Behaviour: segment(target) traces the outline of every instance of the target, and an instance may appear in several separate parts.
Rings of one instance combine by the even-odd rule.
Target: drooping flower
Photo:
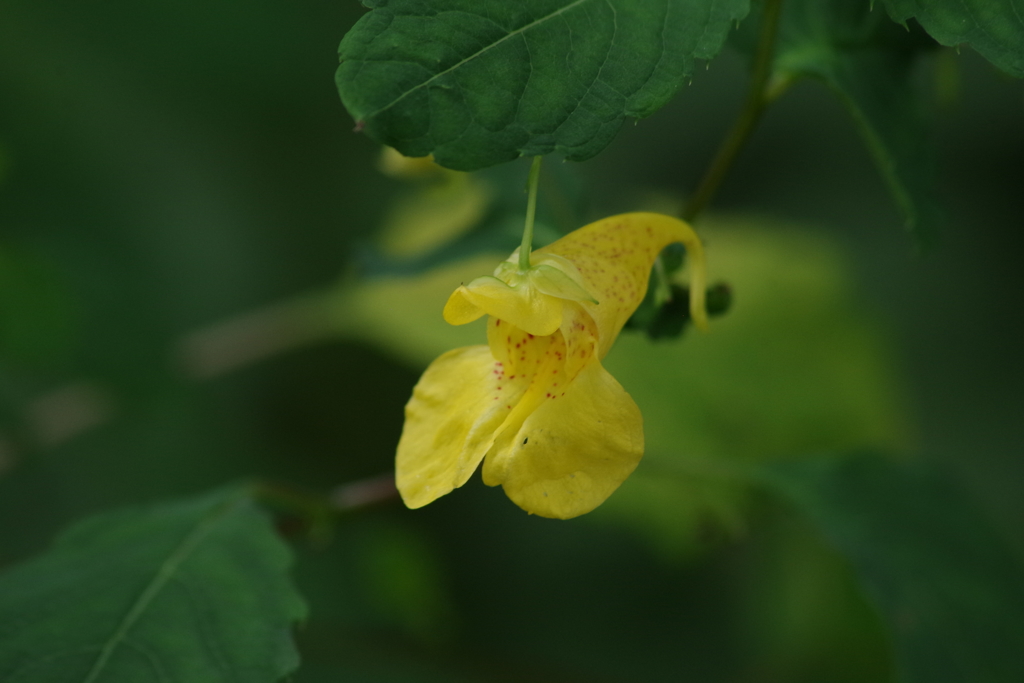
[[[541,516],[566,519],[589,512],[602,503],[634,470],[643,453],[642,415],[631,397],[600,363],[626,322],[645,296],[651,267],[662,248],[679,241],[686,246],[691,278],[690,314],[697,327],[706,328],[704,258],[700,240],[687,224],[672,217],[650,213],[631,213],[606,218],[581,228],[532,253],[528,270],[519,268],[518,251],[497,267],[493,277],[482,277],[456,289],[444,308],[444,320],[458,326],[488,315],[488,344],[454,349],[437,358],[422,375],[405,410],[405,423],[396,456],[396,483],[408,508],[419,508],[463,485],[483,460],[483,481],[490,486],[502,485],[507,495],[524,510]]]

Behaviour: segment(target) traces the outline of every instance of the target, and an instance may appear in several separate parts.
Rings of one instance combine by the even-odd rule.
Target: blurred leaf
[[[359,584],[366,590],[363,596],[376,620],[399,628],[417,639],[428,642],[440,642],[452,635],[454,609],[444,589],[443,575],[433,548],[425,540],[405,528],[395,525],[374,529],[364,540],[362,546],[352,551],[361,567]]]
[[[297,637],[304,660],[295,681],[345,681],[403,683],[450,682],[468,680],[457,673],[460,667],[438,654],[450,654],[461,633],[462,615],[450,592],[456,580],[432,529],[423,526],[424,518],[397,508],[334,527],[330,545],[297,547],[296,581],[314,610]],[[487,554],[474,544],[473,556]]]
[[[492,199],[489,186],[468,174],[451,173],[444,181],[417,188],[414,192],[400,197],[391,205],[382,225],[378,239],[381,251],[384,255],[397,259],[408,259],[420,256],[462,236],[482,220]]]
[[[520,244],[525,217],[526,201],[525,183],[530,160],[521,160],[527,163],[509,163],[469,174],[434,167],[444,172],[443,182],[411,188],[397,194],[387,215],[375,245],[363,245],[359,253],[358,272],[369,277],[415,274],[484,253],[511,252]],[[580,182],[573,168],[567,164],[549,164],[541,177],[541,196],[538,202],[534,246],[546,245],[585,221],[585,199]]]
[[[611,142],[626,117],[643,118],[663,106],[688,78],[696,59],[710,59],[718,53],[732,24],[747,15],[750,0],[603,0],[527,0],[511,3],[495,0],[364,0],[373,9],[348,32],[340,45],[337,84],[344,106],[371,137],[411,157],[433,155],[439,165],[459,170],[473,170],[528,156],[559,151],[572,160],[587,160]]]
[[[61,535],[49,552],[0,576],[0,677],[5,681],[190,681],[276,681],[296,668],[299,659],[289,634],[291,623],[305,616],[305,605],[285,575],[291,554],[243,490],[231,488],[188,501],[102,514],[77,524]]]
[[[908,31],[892,23],[880,12],[872,12],[868,3],[857,0],[793,0],[784,4],[775,59],[775,77],[782,81],[803,76],[819,79],[835,92],[851,115],[904,218],[906,226],[923,246],[927,246],[935,237],[941,218],[935,199],[933,146],[929,137],[921,89],[914,84],[913,69],[921,53],[934,47],[934,43],[918,30]],[[736,41],[752,51],[753,35],[744,32]]]
[[[788,456],[820,450],[826,444],[851,446],[856,444],[903,445],[908,438],[899,389],[880,335],[858,306],[847,263],[837,246],[827,238],[782,224],[747,220],[721,221],[700,226],[707,248],[709,279],[730,281],[735,296],[729,314],[713,321],[709,333],[690,335],[679,343],[653,343],[639,336],[621,336],[604,364],[635,398],[645,415],[648,450],[686,453],[688,458],[725,458],[729,462]]]
[[[9,247],[0,247],[0,353],[14,361],[36,365],[50,362],[68,350],[74,328],[74,312],[71,297],[55,266],[29,253]]]
[[[708,334],[692,332],[677,343],[654,343],[638,335],[621,336],[604,364],[635,399],[645,418],[646,454],[636,471],[607,502],[590,516],[595,520],[624,523],[648,535],[655,544],[670,555],[684,553],[706,532],[705,523],[714,519],[727,530],[740,528],[749,483],[745,469],[752,462],[797,456],[826,449],[878,445],[899,449],[908,439],[898,382],[879,335],[856,305],[844,258],[826,238],[778,225],[738,222],[702,225],[711,280],[729,281],[735,296],[729,314],[712,321]]]
[[[867,598],[846,558],[823,540],[817,527],[802,515],[785,506],[778,505],[777,497],[760,497],[756,509],[757,518],[740,544],[744,559],[741,585],[737,587],[739,608],[744,615],[741,622],[749,644],[750,674],[740,680],[755,682],[765,681],[851,683],[893,683],[894,659],[887,626],[873,603]]]
[[[12,161],[9,153],[4,145],[0,143],[0,184],[3,184],[8,178],[12,165]]]
[[[915,18],[928,33],[940,43],[947,46],[968,44],[997,67],[1016,77],[1024,77],[1024,3],[1019,0],[932,0],[926,3],[910,0],[883,0],[892,19],[903,24],[910,18]]]
[[[455,262],[416,276],[391,276],[350,283],[339,288],[336,308],[337,329],[341,335],[374,343],[414,366],[423,367],[445,350],[467,345],[485,343],[486,333],[483,320],[459,327],[447,325],[440,314],[450,294],[462,283],[491,272],[508,254],[484,253],[471,259]]]
[[[627,529],[640,537],[659,554],[659,559],[677,564],[699,553],[714,542],[741,534],[746,528],[745,510],[748,482],[712,468],[690,467],[664,468],[653,462],[664,459],[647,450],[640,467],[604,504],[586,517],[589,522]]]
[[[304,664],[294,683],[429,683],[479,683],[480,679],[470,678],[440,667],[427,665],[421,660],[406,661],[392,652],[384,651],[361,644],[353,646],[334,642],[324,648],[330,648],[330,653],[324,653],[317,661]]]
[[[906,681],[925,683],[1009,683],[1024,680],[1024,566],[951,480],[924,468],[898,464],[876,457],[843,458],[825,458],[769,465],[762,470],[768,481],[814,521],[828,540],[850,560],[864,588],[887,619]]]

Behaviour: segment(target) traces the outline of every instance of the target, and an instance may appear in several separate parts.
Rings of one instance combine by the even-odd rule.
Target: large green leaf
[[[935,202],[933,146],[930,139],[923,97],[913,78],[913,69],[921,53],[935,44],[919,31],[908,31],[892,22],[881,12],[872,12],[868,3],[861,0],[791,0],[785,3],[781,20],[774,69],[777,78],[784,79],[804,76],[819,79],[836,93],[852,116],[908,226],[925,245],[933,239],[941,218]],[[749,46],[752,39],[748,34],[743,42]],[[822,158],[821,165],[827,166],[830,160]]]
[[[1017,77],[1024,77],[1024,0],[932,0],[925,2],[918,0],[883,0],[893,20],[903,23],[910,18],[915,18],[929,34],[942,44],[948,46],[968,44],[996,66]]]
[[[715,57],[734,23],[748,14],[748,0],[363,0],[372,9],[347,34],[340,45],[337,84],[343,102],[363,131],[409,156],[433,155],[440,165],[459,170],[475,170],[523,156],[560,152],[573,160],[586,160],[601,151],[614,137],[626,117],[644,118],[666,103],[689,76],[695,60]]]
[[[200,683],[233,680],[251,682],[276,681],[296,668],[299,660],[290,635],[291,623],[305,616],[305,606],[285,574],[291,559],[290,551],[276,536],[267,517],[257,509],[243,490],[231,489],[188,501],[98,515],[67,530],[47,553],[0,576],[0,679],[6,683],[121,682]]]
[[[864,456],[844,459],[826,458],[778,464],[764,468],[769,482],[791,500],[817,524],[826,538],[851,562],[863,586],[886,618],[905,680],[917,683],[1012,683],[1024,680],[1024,566],[955,484],[931,470],[899,464],[881,458]]]

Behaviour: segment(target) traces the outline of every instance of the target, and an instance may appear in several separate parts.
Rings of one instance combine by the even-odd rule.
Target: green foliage
[[[51,364],[67,352],[73,335],[74,321],[72,299],[55,265],[22,250],[3,245],[0,249],[0,353],[16,362],[37,366]],[[0,157],[0,175],[3,162]]]
[[[360,596],[367,604],[375,619],[398,628],[417,639],[429,642],[439,642],[451,635],[453,614],[448,597],[443,590],[444,580],[430,547],[424,539],[405,529],[396,526],[374,529],[357,549],[356,559],[359,563],[359,580],[352,582],[364,590]]]
[[[276,536],[266,516],[255,507],[245,490],[229,489],[192,500],[104,514],[83,521],[62,534],[48,553],[8,571],[0,579],[0,678],[8,682],[65,681],[107,682],[184,681],[199,683],[229,680],[276,681],[296,668],[299,660],[289,633],[292,623],[305,617],[305,605],[286,577],[291,553]]]
[[[914,69],[921,55],[935,46],[920,30],[906,31],[860,0],[791,0],[784,4],[774,65],[774,77],[779,84],[801,77],[810,77],[820,80],[836,93],[853,118],[905,220],[905,224],[925,247],[933,242],[941,219],[934,194],[934,148],[925,119],[926,101],[914,78]],[[752,35],[740,33],[737,42],[749,51]],[[827,167],[831,160],[821,159],[819,163]]]
[[[748,556],[743,568],[753,578],[740,590],[743,615],[740,622],[749,635],[752,658],[758,662],[759,675],[751,677],[750,681],[857,683],[894,683],[895,668],[891,640],[885,623],[874,604],[865,595],[856,574],[846,558],[823,539],[819,527],[774,491],[772,495],[756,495],[749,518],[758,520],[746,529],[741,543]]]
[[[814,521],[831,544],[850,560],[865,590],[887,620],[901,669],[909,683],[1010,683],[1024,679],[1024,566],[954,482],[922,466],[910,466],[871,456],[826,458],[771,465],[763,470],[768,481]]]
[[[12,163],[8,153],[4,145],[0,143],[0,184],[3,184],[7,177]]]
[[[357,1],[151,3],[8,0],[0,22],[0,681],[84,681],[126,615],[135,618],[95,680],[150,680],[127,669],[147,654],[165,681],[892,683],[898,662],[908,683],[1023,680],[1019,559],[1007,554],[987,524],[991,519],[1024,551],[1020,1],[786,0],[767,94],[772,102],[709,206],[693,223],[705,240],[713,282],[729,282],[736,297],[730,312],[698,331],[652,344],[642,333],[623,335],[605,361],[644,408],[649,450],[634,476],[602,508],[575,523],[555,523],[526,515],[475,477],[455,494],[414,512],[394,500],[328,515],[347,496],[315,496],[332,532],[298,544],[295,578],[312,613],[290,644],[287,630],[303,610],[284,576],[287,555],[266,518],[233,492],[104,516],[74,528],[48,553],[31,558],[72,519],[259,475],[288,490],[327,491],[391,471],[403,406],[420,370],[440,352],[486,339],[482,325],[447,326],[440,317],[445,298],[461,282],[492,271],[520,241],[527,159],[467,175],[433,169],[403,190],[374,170],[381,150],[352,132],[327,75],[340,37],[363,17],[360,32],[399,6],[409,21],[430,21],[434,0],[376,3],[369,15]],[[647,208],[675,214],[727,136],[750,80],[740,56],[724,51],[708,70],[692,65],[693,87],[637,126],[618,123],[646,113],[686,83],[692,61],[713,58],[726,32],[745,47],[761,27],[738,0],[587,0],[562,13],[594,21],[572,29],[577,59],[601,52],[612,7],[632,22],[625,68],[572,82],[567,68],[548,69],[545,87],[516,100],[510,38],[401,101],[421,100],[449,107],[429,134],[466,133],[470,156],[548,149],[563,156],[614,142],[586,164],[545,163],[539,194],[537,244],[605,215]],[[928,102],[917,89],[945,67],[947,89],[931,146],[940,166],[948,239],[922,259],[906,259],[900,236],[886,229],[899,222],[857,138],[865,135],[904,215],[926,236],[936,223],[929,190]],[[700,15],[665,42],[664,63],[630,95],[589,90],[590,109],[571,108],[587,86],[646,75],[630,71],[663,45],[637,40],[648,7],[684,8]],[[868,445],[950,463],[963,481],[942,481],[886,461],[833,461],[827,455]],[[401,21],[381,32],[372,47],[430,60],[439,46]],[[481,130],[467,125],[466,111],[445,98],[463,92],[490,124],[509,103],[534,104],[509,119],[509,127]],[[463,2],[473,20],[571,2]],[[131,610],[186,538],[196,546],[136,617]],[[519,43],[551,48],[564,24],[540,25]],[[428,107],[368,131],[423,126]],[[825,82],[853,114],[857,129],[815,81]],[[671,310],[650,306],[651,322],[676,326]],[[968,486],[985,506],[983,515],[963,502]],[[402,73],[409,62],[363,66]],[[760,216],[723,222],[724,210]],[[690,28],[708,27],[702,50]],[[289,531],[298,523],[284,515],[275,522]]]
[[[558,152],[573,160],[586,160],[601,151],[613,138],[627,117],[643,118],[661,107],[688,79],[696,59],[709,60],[718,53],[732,24],[747,15],[749,0],[687,2],[683,0],[537,0],[511,3],[500,0],[395,0],[364,3],[373,8],[346,35],[339,49],[340,66],[336,78],[342,101],[363,131],[409,156],[433,155],[438,164],[458,170],[475,170],[524,156]]]
[[[530,162],[524,159],[519,162],[501,165],[471,174],[450,171],[434,166],[441,177],[433,182],[428,179],[404,187],[388,205],[376,239],[361,250],[359,263],[361,275],[371,278],[387,274],[418,273],[485,252],[511,252],[521,241],[525,212],[524,180]],[[536,246],[549,243],[585,222],[582,207],[583,191],[580,181],[566,164],[548,164],[542,173],[534,240]]]
[[[681,343],[653,343],[638,335],[621,336],[603,363],[639,404],[645,420],[646,455],[631,478],[591,517],[629,525],[672,556],[691,550],[710,519],[731,532],[743,527],[744,505],[749,486],[745,472],[750,463],[789,458],[827,449],[842,449],[870,445],[899,449],[908,441],[900,380],[891,367],[874,324],[857,307],[844,258],[833,244],[793,227],[756,221],[706,221],[701,231],[708,243],[709,276],[730,282],[736,298],[728,314],[712,321],[708,334],[690,330]]]
[[[666,339],[676,339],[684,332],[691,320],[689,305],[689,288],[674,283],[669,286],[671,298],[659,306],[655,300],[654,290],[655,285],[653,281],[656,276],[652,274],[652,282],[649,286],[647,294],[640,306],[627,323],[626,329],[643,330],[651,340]],[[715,317],[725,314],[731,306],[732,298],[732,289],[722,282],[709,287],[707,291],[706,306],[709,317]]]
[[[925,3],[908,0],[883,0],[889,14],[897,22],[904,23],[911,18],[916,19],[930,35],[943,45],[950,46],[968,44],[996,66],[1013,76],[1024,77],[1024,3],[1019,0],[935,0]]]

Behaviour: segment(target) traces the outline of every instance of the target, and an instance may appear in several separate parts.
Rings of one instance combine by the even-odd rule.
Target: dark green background
[[[370,347],[325,342],[202,383],[188,378],[173,353],[184,334],[263,305],[334,281],[372,232],[399,186],[374,170],[379,148],[353,131],[333,86],[337,42],[363,10],[354,2],[1,2],[0,7],[0,473],[0,563],[8,564],[42,551],[58,529],[73,519],[123,504],[191,494],[251,474],[319,490],[389,470],[405,401],[418,373]],[[874,616],[837,558],[792,514],[765,502],[742,539],[715,543],[688,564],[663,562],[636,538],[597,526],[532,519],[475,480],[462,491],[414,514],[395,504],[361,513],[342,523],[328,546],[297,539],[300,585],[312,608],[298,641],[306,659],[296,681],[350,680],[587,681],[688,680],[757,681],[886,680],[887,653]],[[719,194],[715,208],[792,219],[834,236],[852,255],[863,305],[883,322],[906,380],[921,448],[954,473],[1017,552],[1024,552],[1024,359],[1024,267],[1024,88],[968,51],[937,54],[941,72],[959,74],[955,100],[940,102],[935,136],[947,223],[938,247],[919,256],[849,119],[830,93],[814,82],[799,83],[771,109]],[[727,50],[667,107],[635,127],[628,122],[612,147],[576,170],[591,190],[593,212],[628,210],[651,189],[680,194],[693,188],[742,99],[746,73],[739,56]],[[39,399],[69,385],[81,387],[108,419],[72,439],[53,444],[38,428]],[[807,597],[835,617],[828,630],[791,628],[795,641],[776,636],[793,604],[785,582],[805,568],[827,586]]]

